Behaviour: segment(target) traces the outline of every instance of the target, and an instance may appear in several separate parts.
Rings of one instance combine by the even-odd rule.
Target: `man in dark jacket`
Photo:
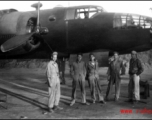
[[[77,55],[77,60],[74,62],[72,64],[70,68],[70,72],[73,79],[72,86],[72,100],[70,106],[73,106],[75,104],[76,98],[76,91],[78,84],[80,85],[80,89],[82,94],[82,102],[84,105],[88,105],[90,104],[86,102],[86,98],[85,87],[85,82],[86,72],[85,63],[86,62],[82,61],[82,54],[80,53],[78,54]]]
[[[137,53],[136,51],[132,51],[131,53],[131,57],[129,69],[130,80],[129,82],[128,89],[129,97],[128,95],[129,99],[129,102],[134,102],[133,99],[134,96],[135,98],[135,102],[137,103],[140,99],[140,88],[139,83],[140,79],[140,75],[143,71],[144,70],[140,60],[137,58]]]
[[[123,63],[121,59],[119,59],[119,56],[117,52],[114,52],[114,60],[110,62],[108,70],[108,73],[107,73],[109,77],[109,81],[107,90],[105,99],[108,100],[109,100],[110,95],[111,97],[112,89],[112,88],[115,83],[115,101],[117,101],[119,99],[120,91],[121,78],[120,77],[120,72],[122,69]]]

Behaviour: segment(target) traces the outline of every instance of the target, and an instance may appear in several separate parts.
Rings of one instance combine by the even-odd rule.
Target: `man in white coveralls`
[[[60,92],[60,84],[59,73],[58,64],[56,63],[57,57],[58,52],[57,54],[57,52],[53,52],[51,59],[47,66],[47,73],[46,71],[48,82],[48,86],[49,86],[48,88],[49,94],[48,109],[49,107],[48,111],[51,112],[55,112],[53,111],[57,109],[61,110],[64,109],[58,106],[59,105],[60,95],[61,97]]]

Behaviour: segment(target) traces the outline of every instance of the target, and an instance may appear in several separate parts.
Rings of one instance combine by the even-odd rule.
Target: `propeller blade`
[[[36,33],[31,33],[29,34],[23,35],[19,35],[8,40],[4,43],[1,45],[1,50],[2,52],[6,52],[16,48],[22,45],[27,41],[28,41],[30,37],[34,34]]]
[[[40,3],[40,0],[39,2],[32,5],[30,6],[36,8],[37,12],[37,32],[39,32],[40,24],[40,17],[39,19],[40,13],[40,7],[42,7],[42,3]]]
[[[39,4],[39,7],[42,7],[42,3],[38,2],[40,3],[37,3],[35,3],[30,6],[36,8],[37,11],[38,8],[38,4]]]

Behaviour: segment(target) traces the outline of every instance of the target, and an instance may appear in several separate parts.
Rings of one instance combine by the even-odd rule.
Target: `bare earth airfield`
[[[92,104],[89,106],[82,105],[80,97],[81,97],[80,89],[78,87],[77,94],[77,102],[74,106],[70,107],[69,105],[71,98],[72,79],[69,74],[69,68],[67,63],[66,67],[65,76],[66,81],[66,85],[61,85],[61,99],[60,104],[64,109],[61,111],[56,111],[53,113],[43,114],[44,110],[45,112],[47,107],[48,94],[46,82],[45,69],[46,64],[42,63],[38,68],[32,67],[35,65],[31,64],[27,67],[29,68],[24,67],[20,64],[16,65],[17,66],[12,65],[12,67],[6,65],[6,66],[0,69],[0,89],[1,93],[7,94],[7,102],[1,103],[0,106],[0,119],[20,119],[26,117],[29,119],[49,119],[60,118],[64,119],[71,118],[83,118],[81,119],[88,118],[111,119],[115,118],[128,119],[132,118],[141,119],[148,119],[152,118],[152,113],[136,113],[137,110],[141,110],[146,109],[152,111],[152,69],[147,67],[141,77],[142,80],[148,80],[150,84],[150,97],[147,99],[141,99],[141,102],[137,105],[132,105],[131,103],[125,102],[129,99],[127,98],[128,92],[128,86],[129,78],[128,74],[122,76],[120,100],[117,103],[112,100],[103,105],[97,102],[94,104],[91,103],[90,91],[88,86],[88,82],[86,80],[86,85],[87,101]],[[106,92],[108,82],[106,74],[108,68],[104,67],[99,69],[100,77],[100,84],[101,84],[104,96]],[[131,110],[133,113],[121,113],[121,110]],[[7,106],[7,109],[3,108]]]

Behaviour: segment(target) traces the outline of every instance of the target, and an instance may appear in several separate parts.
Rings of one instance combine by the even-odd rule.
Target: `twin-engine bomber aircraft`
[[[139,51],[145,51],[151,49],[152,35],[151,27],[152,25],[152,18],[140,15],[123,13],[110,13],[105,11],[102,7],[93,5],[80,6],[70,7],[56,7],[52,9],[42,10],[40,12],[39,8],[43,5],[40,3],[31,6],[38,10],[27,12],[20,12],[14,9],[2,10],[0,12],[0,57],[3,58],[15,57],[20,56],[24,57],[29,55],[41,58],[42,57],[46,57],[45,55],[52,52],[48,50],[57,51],[64,57],[68,56],[71,54],[75,54],[79,52],[86,53],[94,51],[102,52],[103,51],[117,51],[122,54],[128,53],[133,50]]]

